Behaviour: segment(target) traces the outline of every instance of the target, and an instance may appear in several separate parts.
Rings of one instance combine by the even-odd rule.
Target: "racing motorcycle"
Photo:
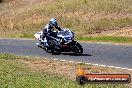
[[[47,40],[46,36],[43,40],[42,37],[43,32],[42,31],[38,32],[34,35],[36,39],[37,38],[38,39],[40,43],[36,43],[38,47],[39,47],[45,50],[46,52],[54,54],[57,53],[61,54],[59,53],[64,52],[73,52],[74,55],[81,55],[83,53],[83,49],[81,45],[76,41],[74,39],[74,32],[70,30],[65,28],[65,29],[60,30],[62,31],[54,32],[56,34],[57,38],[55,38],[51,36],[49,37],[51,38],[47,38],[50,40]],[[49,44],[47,45],[49,46],[44,46],[45,43]],[[41,42],[41,46],[40,44]]]

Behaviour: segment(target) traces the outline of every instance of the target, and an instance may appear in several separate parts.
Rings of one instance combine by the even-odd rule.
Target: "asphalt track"
[[[81,43],[84,49],[84,53],[83,54],[79,56],[75,56],[70,53],[63,53],[59,55],[52,55],[37,47],[35,43],[37,42],[34,40],[27,40],[9,39],[0,39],[0,53],[6,53],[19,55],[26,56],[44,57],[51,59],[56,59],[72,61],[88,63],[97,64],[105,65],[110,66],[114,66],[119,67],[132,69],[132,45],[118,45],[106,44],[88,43]]]

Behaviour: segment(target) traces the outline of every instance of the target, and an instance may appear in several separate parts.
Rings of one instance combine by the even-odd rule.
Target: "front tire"
[[[83,52],[83,48],[82,47],[78,42],[74,41],[73,42],[71,45],[72,51],[75,55],[81,55]]]

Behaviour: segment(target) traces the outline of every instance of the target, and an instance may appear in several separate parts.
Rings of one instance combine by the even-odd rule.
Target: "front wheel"
[[[83,48],[82,47],[78,42],[74,41],[73,42],[71,45],[72,51],[75,55],[81,55],[83,52]]]

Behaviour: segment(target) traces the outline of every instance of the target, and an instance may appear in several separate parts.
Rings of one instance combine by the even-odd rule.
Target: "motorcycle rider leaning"
[[[61,29],[58,25],[58,23],[56,19],[54,18],[52,18],[48,24],[43,28],[42,40],[44,40],[46,37],[47,42],[49,40],[50,36],[54,38],[58,37],[57,36],[55,32],[54,31],[55,29],[59,29],[57,30],[61,31]],[[44,42],[44,46],[48,47],[48,43],[46,42]]]

